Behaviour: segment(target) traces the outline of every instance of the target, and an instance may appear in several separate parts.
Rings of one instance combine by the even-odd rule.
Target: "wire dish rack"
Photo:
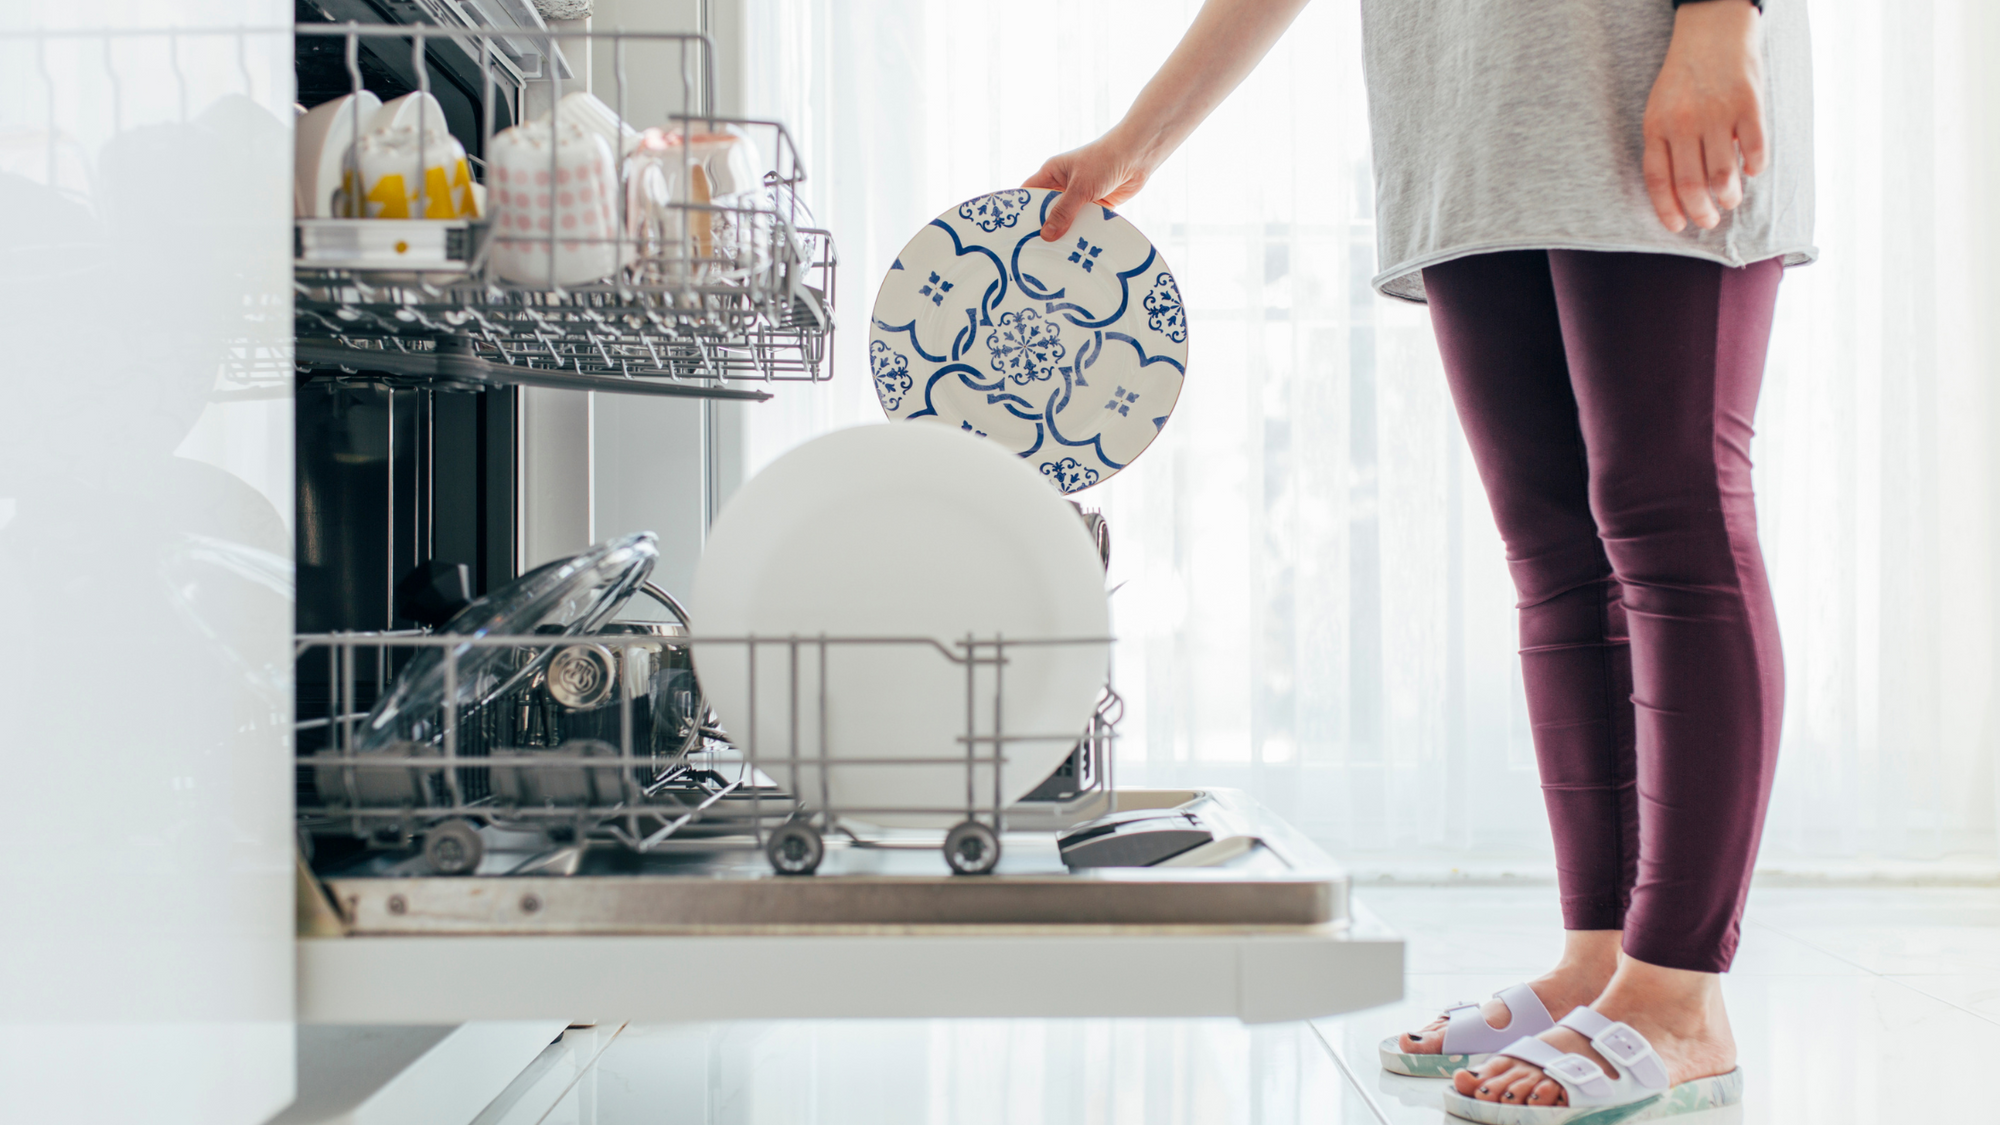
[[[714,46],[704,35],[682,33],[347,24],[299,24],[297,35],[339,44],[354,94],[363,90],[363,47],[374,59],[408,50],[418,94],[431,93],[427,53],[446,45],[477,66],[479,144],[466,160],[487,201],[477,215],[437,218],[301,218],[294,248],[297,361],[304,370],[335,374],[366,371],[445,388],[520,384],[645,394],[762,400],[769,394],[731,382],[830,379],[837,256],[831,233],[815,226],[796,194],[806,175],[796,145],[782,122],[713,115]],[[627,140],[650,126],[651,147],[613,152],[616,216],[602,234],[496,226],[491,210],[504,189],[495,176],[494,139],[508,125],[550,116],[564,123],[563,97],[584,87],[564,78],[566,51],[610,56],[610,108]],[[497,247],[521,256],[547,255],[541,279],[560,279],[559,257],[594,254],[614,265],[587,281],[539,284],[504,275]],[[427,129],[417,128],[416,187],[407,214],[451,214],[460,187],[433,173]],[[648,74],[679,68],[679,97],[674,105],[639,106],[629,74],[642,65]],[[695,151],[706,138],[727,139],[752,166],[712,177]],[[648,165],[677,186],[668,197],[646,195],[632,186]],[[344,154],[343,185],[366,184],[355,145]],[[561,144],[550,142],[547,183],[569,176],[558,164]],[[358,96],[351,132],[364,129]]]
[[[761,849],[779,875],[810,875],[818,868],[833,833],[853,847],[889,846],[866,819],[873,813],[919,814],[957,822],[937,844],[953,873],[975,875],[993,871],[1011,820],[1044,827],[1078,820],[1113,790],[1112,749],[1123,701],[1107,686],[1085,731],[1000,733],[1002,669],[1022,649],[1106,640],[967,638],[950,642],[920,637],[699,637],[653,633],[475,637],[404,633],[344,633],[298,636],[295,650],[302,701],[298,733],[298,812],[303,844],[326,836],[385,848],[421,847],[430,872],[456,876],[479,868],[488,835],[523,833],[537,858],[509,874],[570,874],[592,842],[614,843],[639,854]],[[724,733],[702,701],[690,658],[747,661],[751,693],[778,691],[799,714],[800,667],[825,669],[829,653],[860,645],[925,651],[966,671],[967,729],[933,757],[860,757],[828,744],[826,730]],[[446,705],[420,718],[420,740],[369,741],[362,726],[401,668],[424,650],[442,650],[445,700],[460,700],[458,663],[473,648],[511,649],[508,680],[523,685],[489,699]],[[838,771],[887,765],[964,767],[964,801],[947,807],[882,809],[833,805],[828,779]],[[1017,806],[1004,802],[999,769],[1011,748],[1052,742],[1074,746],[1063,766]],[[757,684],[758,652],[776,649],[786,656],[787,684]],[[815,776],[821,791],[810,805],[771,780]],[[827,715],[824,675],[815,678],[819,716]],[[976,672],[993,670],[989,687]]]

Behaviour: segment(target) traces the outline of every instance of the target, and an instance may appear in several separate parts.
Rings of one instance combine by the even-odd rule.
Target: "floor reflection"
[[[995,1020],[779,1022],[580,1029],[568,1035],[476,1125],[678,1125],[964,1123],[1174,1123],[1450,1125],[1440,1109],[1441,1082],[1388,1075],[1378,1067],[1376,1043],[1453,1002],[1479,998],[1531,974],[1559,948],[1553,887],[1362,889],[1361,904],[1411,940],[1404,1002],[1307,1025],[1248,1027],[1226,1020]],[[1910,1075],[1977,1076],[2000,1051],[2000,1016],[1988,1015],[2000,970],[1985,966],[2000,928],[2000,888],[1824,888],[1753,891],[1737,966],[1723,984],[1748,1082],[1743,1105],[1674,1119],[1678,1125],[1857,1125],[1984,1120],[1955,1081],[1916,1082]]]
[[[552,1102],[548,1091],[484,1117],[479,1125],[577,1125],[813,1123],[824,1125],[901,1122],[1014,1123],[1212,1122],[1257,1125],[1375,1123],[1378,1119],[1345,1081],[1335,1061],[1306,1024],[1247,1027],[1231,1021],[966,1020],[962,1021],[835,1021],[632,1027],[618,1033]],[[588,1038],[580,1038],[576,1053],[589,1050]]]

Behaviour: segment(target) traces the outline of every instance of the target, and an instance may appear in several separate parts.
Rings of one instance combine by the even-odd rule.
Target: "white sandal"
[[[1390,1072],[1413,1077],[1448,1078],[1458,1069],[1477,1066],[1505,1047],[1523,1038],[1537,1035],[1557,1025],[1538,996],[1528,984],[1517,984],[1494,994],[1509,1010],[1509,1023],[1497,1029],[1487,1022],[1476,1003],[1460,1004],[1447,1009],[1448,1022],[1443,1034],[1442,1054],[1412,1054],[1399,1051],[1399,1036],[1386,1037],[1378,1047],[1382,1067]]]
[[[1444,1093],[1443,1108],[1452,1116],[1489,1125],[1603,1125],[1656,1119],[1735,1104],[1742,1098],[1743,1078],[1740,1066],[1724,1074],[1671,1085],[1663,1062],[1642,1034],[1585,1006],[1574,1010],[1557,1023],[1586,1036],[1592,1046],[1621,1073],[1612,1080],[1596,1062],[1579,1054],[1563,1052],[1539,1038],[1523,1038],[1496,1053],[1535,1065],[1567,1092],[1568,1105],[1557,1107],[1530,1106],[1483,1101],[1449,1090]]]

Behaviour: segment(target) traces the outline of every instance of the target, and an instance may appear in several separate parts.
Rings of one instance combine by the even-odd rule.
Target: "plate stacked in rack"
[[[738,491],[712,527],[690,598],[697,675],[733,743],[807,805],[866,823],[944,827],[1013,803],[1050,775],[1082,738],[1106,678],[1108,611],[1097,553],[1074,511],[1031,469],[992,444],[940,426],[873,425],[823,435],[780,458]],[[987,763],[1004,758],[997,784],[992,765],[967,763],[968,750]]]

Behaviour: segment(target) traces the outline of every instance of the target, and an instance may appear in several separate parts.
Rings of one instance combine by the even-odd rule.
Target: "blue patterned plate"
[[[870,365],[879,399],[891,419],[931,419],[988,437],[1035,465],[1064,494],[1097,485],[1130,463],[1158,436],[1181,391],[1187,350],[1186,319],[1175,278],[1155,248],[1133,225],[1106,207],[1087,206],[1062,240],[1050,244],[1039,237],[1041,223],[1059,192],[1010,188],[969,200],[934,219],[905,246],[878,291],[871,324]]]

